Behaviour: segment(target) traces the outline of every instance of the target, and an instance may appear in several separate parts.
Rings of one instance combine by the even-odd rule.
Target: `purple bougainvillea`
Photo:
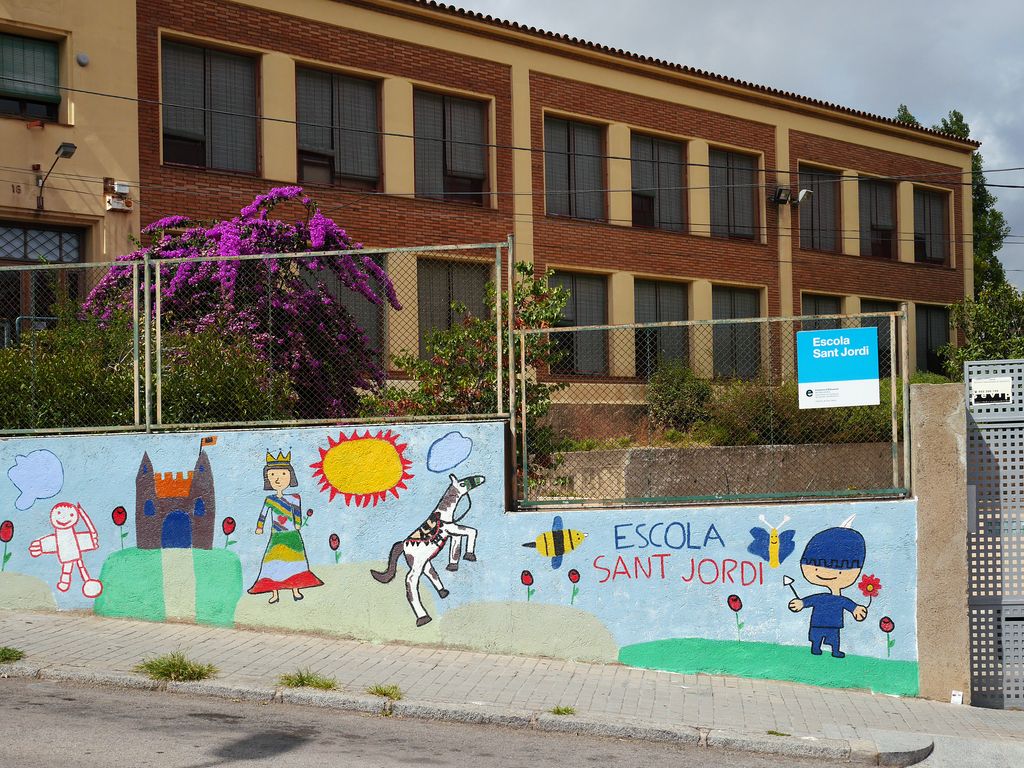
[[[184,216],[168,216],[150,224],[142,232],[152,238],[149,246],[121,257],[90,294],[82,310],[104,321],[132,307],[132,265],[148,260],[184,259],[159,268],[163,330],[195,334],[209,329],[223,335],[247,339],[274,370],[289,375],[297,395],[296,416],[302,418],[338,417],[352,414],[358,399],[356,391],[381,385],[385,375],[378,350],[371,349],[368,338],[339,300],[338,292],[347,289],[374,305],[401,308],[390,278],[372,258],[350,253],[328,257],[315,252],[361,249],[362,244],[355,241],[296,186],[275,188],[258,196],[234,218],[205,226]],[[292,222],[270,217],[275,207],[283,203],[302,207],[305,215]],[[244,260],[231,257],[278,253],[310,253],[299,258]]]

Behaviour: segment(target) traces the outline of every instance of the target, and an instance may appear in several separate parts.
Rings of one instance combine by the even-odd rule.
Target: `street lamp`
[[[44,208],[44,200],[43,193],[46,182],[50,174],[59,160],[70,158],[75,154],[77,147],[74,143],[68,142],[62,142],[58,147],[55,153],[56,156],[45,176],[37,176],[38,193],[37,198],[37,210],[42,211]]]

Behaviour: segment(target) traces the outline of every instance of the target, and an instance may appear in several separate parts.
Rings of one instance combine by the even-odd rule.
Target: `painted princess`
[[[255,528],[256,535],[262,535],[268,519],[271,525],[270,539],[263,557],[258,577],[248,592],[254,594],[272,593],[268,603],[278,603],[280,590],[291,590],[294,601],[303,600],[301,589],[320,586],[324,583],[309,570],[308,561],[300,531],[303,519],[300,494],[285,493],[286,489],[296,487],[298,482],[291,460],[291,453],[286,455],[279,452],[277,456],[267,452],[264,470],[264,489],[275,491],[266,498]]]

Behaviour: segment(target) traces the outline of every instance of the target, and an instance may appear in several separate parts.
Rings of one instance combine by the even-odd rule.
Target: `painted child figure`
[[[844,625],[844,611],[849,612],[857,622],[864,621],[867,616],[867,607],[856,603],[851,599],[840,594],[842,590],[854,584],[862,570],[866,554],[866,545],[862,534],[852,528],[834,527],[815,534],[808,542],[801,558],[801,570],[805,579],[812,584],[823,587],[829,591],[791,600],[787,606],[793,612],[799,612],[805,608],[811,608],[809,635],[812,655],[821,655],[823,643],[831,647],[833,658],[845,658],[840,648],[840,632]]]
[[[55,532],[30,542],[29,553],[33,558],[46,554],[55,554],[61,564],[61,574],[56,588],[62,592],[67,592],[71,585],[74,567],[77,567],[83,580],[82,592],[85,597],[93,599],[102,593],[102,582],[91,577],[86,567],[82,556],[84,552],[95,550],[99,547],[97,530],[84,509],[79,505],[61,501],[53,507],[50,514],[50,523]],[[88,530],[82,532],[74,530],[80,520]]]

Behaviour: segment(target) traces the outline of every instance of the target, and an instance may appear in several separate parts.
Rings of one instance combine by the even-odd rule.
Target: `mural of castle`
[[[193,471],[156,473],[147,452],[143,454],[136,479],[136,528],[137,546],[141,549],[180,548],[211,549],[213,545],[215,514],[214,480],[211,465],[205,450],[201,449]]]

